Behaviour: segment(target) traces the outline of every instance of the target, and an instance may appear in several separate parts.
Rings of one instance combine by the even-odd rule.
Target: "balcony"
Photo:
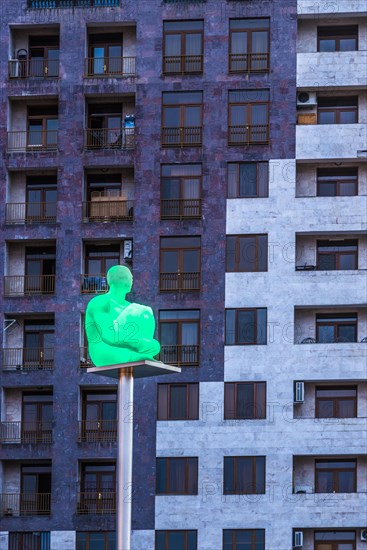
[[[201,219],[201,199],[161,199],[161,219],[176,219],[180,220],[189,219]]]
[[[186,292],[199,291],[201,290],[201,286],[200,282],[201,274],[200,272],[187,273],[160,273],[160,292]]]
[[[244,126],[228,126],[228,145],[235,146],[262,145],[265,145],[269,143],[269,125],[248,125]]]
[[[161,345],[161,351],[158,359],[164,363],[179,366],[199,366],[199,356],[200,350],[199,345]]]
[[[108,64],[104,59],[91,57],[85,59],[84,77],[89,78],[118,77],[131,77],[136,75],[136,57],[113,57],[108,58]]]
[[[251,54],[230,54],[229,59],[229,73],[262,73],[269,72],[269,65],[270,53],[253,53]]]
[[[49,59],[45,58],[43,59],[13,59],[8,61],[8,73],[9,79],[20,79],[35,78],[42,79],[59,78],[59,61],[55,59]]]
[[[113,443],[117,441],[117,420],[105,420],[101,419],[100,421],[89,420],[85,420],[79,421],[79,432],[78,441],[82,443]]]
[[[95,275],[81,274],[81,293],[86,294],[103,293],[108,291],[108,287],[107,280],[105,275]]]
[[[367,78],[365,68],[367,65],[367,51],[349,51],[345,52],[327,52],[297,53],[297,86],[304,89],[323,88],[334,87],[341,88],[346,86],[351,87],[364,87],[367,82]],[[310,66],[315,69],[310,71]]]
[[[55,275],[13,275],[4,277],[4,296],[8,297],[50,294],[55,294]]]
[[[120,220],[129,221],[133,221],[133,201],[129,201],[121,197],[116,197],[100,196],[98,197],[93,197],[91,201],[85,202],[83,204],[83,221],[90,222],[104,222]]]
[[[77,514],[81,515],[104,514],[116,514],[116,493],[111,491],[97,492],[99,491],[88,491],[84,492],[78,493],[77,498]]]
[[[202,145],[202,126],[198,126],[194,127],[162,127],[162,147],[198,147]]]
[[[340,159],[349,159],[355,161],[358,156],[358,151],[366,150],[366,142],[367,124],[330,124],[318,125],[296,125],[296,156],[297,160],[304,160],[308,159],[317,160],[333,159],[333,161]]]
[[[43,131],[9,131],[7,134],[7,150],[10,152],[27,152],[50,151],[56,151],[58,143],[58,130],[45,130]]]
[[[115,128],[113,129],[103,128],[97,129],[85,129],[85,149],[110,149],[114,150],[119,149],[133,149],[135,146],[135,128]]]
[[[51,493],[19,493],[15,494],[8,493],[0,494],[0,515],[9,517],[14,516],[31,516],[50,515],[51,511]]]
[[[119,6],[119,0],[28,0],[27,7],[33,9],[44,9],[67,8],[73,8],[77,7],[81,8],[90,7],[112,7]]]
[[[54,348],[4,348],[2,351],[2,370],[10,371],[14,370],[21,371],[44,370],[52,370],[54,365]]]
[[[203,55],[179,55],[175,56],[163,56],[163,74],[167,75],[176,74],[201,74],[203,71]]]
[[[7,224],[27,224],[50,223],[56,223],[56,212],[57,202],[41,202],[39,203],[6,203],[6,209],[5,220]]]
[[[11,444],[52,444],[52,422],[24,422],[18,421],[16,422],[0,422],[0,443]]]

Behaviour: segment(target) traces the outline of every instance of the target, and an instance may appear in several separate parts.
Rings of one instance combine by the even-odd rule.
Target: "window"
[[[317,265],[319,270],[358,270],[358,240],[350,240],[330,241],[326,240],[324,241],[317,241]]]
[[[334,530],[332,531],[315,531],[314,537],[315,543],[315,550],[356,550],[356,535],[355,531],[340,531]]]
[[[358,123],[358,96],[349,96],[345,97],[318,97],[318,124],[353,124]]]
[[[267,235],[239,235],[235,236],[227,236],[226,241],[226,272],[256,272],[267,271],[267,255],[268,239]]]
[[[267,162],[248,162],[244,163],[228,163],[228,198],[243,198],[268,197],[269,166]]]
[[[82,293],[101,292],[107,291],[108,287],[107,282],[106,275],[110,267],[120,264],[120,245],[118,244],[110,245],[102,244],[100,245],[86,245],[85,250],[85,275],[82,275]]]
[[[162,165],[161,172],[161,219],[197,219],[201,218],[201,199],[202,177],[202,168],[200,164],[186,164],[176,165]]]
[[[25,63],[29,62],[29,76],[34,77],[58,77],[59,73],[59,36],[29,36],[29,61],[25,59]],[[26,76],[27,72],[23,75]]]
[[[333,460],[328,459],[324,460],[315,460],[316,493],[352,493],[356,492],[357,461],[355,459]]]
[[[197,550],[197,530],[170,530],[168,531],[155,531],[155,550]],[[165,0],[166,2],[169,0]]]
[[[24,320],[24,339],[23,362],[22,367],[26,369],[53,369],[54,349],[55,338],[54,335],[54,320]]]
[[[357,313],[347,313],[343,314],[339,313],[333,314],[316,314],[316,322],[317,342],[322,343],[340,343],[357,342]]]
[[[126,170],[122,173],[111,173],[89,174],[86,176],[87,182],[85,193],[86,200],[83,215],[84,221],[103,222],[115,220],[127,220],[132,221],[133,217],[134,198],[135,188],[133,171]]]
[[[357,417],[357,386],[318,386],[316,389],[316,418],[353,418]]]
[[[174,93],[163,93],[162,132],[162,147],[202,146],[202,102],[203,96],[202,92],[178,92]]]
[[[27,223],[38,222],[55,222],[56,220],[57,183],[57,176],[27,176],[26,181],[26,205],[25,220]]]
[[[228,145],[246,145],[267,144],[269,141],[269,90],[253,89],[255,90],[243,90],[229,91],[229,112]]]
[[[229,73],[250,72],[269,72],[269,19],[232,19],[230,22],[230,40],[229,63]]]
[[[164,21],[164,40],[163,71],[164,74],[200,74],[203,70],[203,21],[198,21],[193,20],[189,21]]]
[[[41,443],[46,444],[52,442],[53,399],[52,392],[32,393],[24,392],[22,395],[22,413],[21,436],[22,443]]]
[[[200,237],[169,237],[160,239],[160,259],[161,265],[160,272],[160,292],[179,292],[196,291],[200,290]]]
[[[84,463],[81,467],[81,492],[79,496],[78,514],[94,514],[115,513],[116,509],[116,487],[115,464],[107,463]]]
[[[336,26],[318,27],[317,31],[318,39],[318,52],[325,52],[354,51],[358,50],[358,25],[353,26]]]
[[[251,456],[247,457],[224,457],[224,494],[265,494],[265,457],[260,456],[258,457]]]
[[[167,364],[193,366],[199,365],[199,344],[200,314],[199,310],[167,310],[159,312],[159,325],[161,349],[160,360]]]
[[[223,531],[223,550],[265,550],[265,529],[248,529],[244,530],[240,529],[227,529]]]
[[[235,419],[266,419],[266,382],[241,382],[231,383],[225,383],[224,404],[224,417],[226,420]]]
[[[190,458],[184,457],[182,458],[157,458],[157,469],[156,492],[157,495],[171,494],[172,495],[198,495],[198,458]]]
[[[115,532],[102,531],[94,532],[86,532],[76,531],[76,550],[115,550],[116,544],[116,536]]]
[[[158,420],[195,420],[199,418],[199,383],[180,383],[178,384],[158,384]]]
[[[267,344],[267,308],[262,308],[252,309],[226,309],[226,338],[225,345],[242,345]]]
[[[26,247],[25,252],[25,293],[30,294],[55,293],[56,251],[54,246],[42,247]]]
[[[28,129],[27,147],[30,148],[36,147],[46,149],[56,149],[57,145],[58,127],[58,106],[40,107],[33,106],[28,108],[28,115],[27,119]]]
[[[87,59],[86,76],[122,75],[124,73],[123,60],[123,33],[113,33],[109,34],[91,34],[89,37],[89,58]]]
[[[326,169],[319,168],[317,171],[317,196],[351,196],[358,195],[358,168],[348,168]]]
[[[134,127],[126,129],[123,128],[123,103],[118,103],[108,104],[104,103],[102,104],[90,104],[88,107],[88,119],[87,138],[86,145],[88,149],[103,148],[127,148],[133,146],[134,132]]]
[[[33,516],[38,515],[49,515],[51,512],[51,464],[44,464],[40,465],[21,465],[21,487],[20,510],[20,514]]]
[[[83,419],[81,423],[80,440],[88,442],[110,442],[116,441],[117,435],[117,395],[115,391],[106,391],[104,392],[100,391],[88,391],[83,393]]]
[[[23,550],[27,549],[32,550],[50,550],[50,532],[44,531],[39,532],[9,532],[9,550]]]

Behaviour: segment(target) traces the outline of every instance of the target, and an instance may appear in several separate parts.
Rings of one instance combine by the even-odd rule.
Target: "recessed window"
[[[239,235],[235,236],[227,236],[226,241],[226,272],[260,272],[267,271],[267,257],[268,239],[267,235]]]
[[[319,270],[358,270],[358,240],[343,240],[337,241],[325,240],[323,241],[317,241],[317,265]]]
[[[115,548],[116,542],[116,536],[115,532],[102,531],[94,532],[90,531],[86,532],[77,531],[76,536],[76,550],[94,550],[98,549],[105,550],[111,550]]]
[[[116,511],[116,479],[115,464],[98,462],[94,463],[85,462],[81,466],[81,491],[78,500],[78,514],[114,514]]]
[[[223,532],[223,550],[265,550],[265,529],[225,529]]]
[[[332,460],[328,459],[326,460],[316,460],[315,463],[316,489],[316,493],[352,493],[356,492],[357,460],[353,459],[344,459]]]
[[[38,532],[9,532],[9,550],[31,549],[32,550],[50,550],[50,531],[40,531]]]
[[[134,74],[134,71],[127,72],[126,67],[124,67],[123,50],[123,33],[105,33],[103,34],[90,34],[89,39],[89,56],[87,60],[85,72],[86,76],[109,76],[127,74]]]
[[[169,147],[201,146],[202,142],[202,112],[203,96],[202,92],[165,92],[163,96],[162,123],[162,147]]]
[[[224,419],[262,419],[266,418],[266,382],[229,382],[225,384],[224,407]]]
[[[163,74],[198,74],[202,73],[203,67],[203,30],[204,26],[203,21],[195,20],[184,21],[177,20],[175,21],[165,21],[163,25],[164,33]]]
[[[358,96],[348,96],[344,97],[318,97],[318,124],[354,124],[358,123]]]
[[[242,90],[229,91],[229,110],[228,133],[228,145],[256,145],[269,143],[269,90],[261,89],[248,89]]]
[[[179,457],[181,458],[157,458],[157,470],[156,493],[158,495],[170,494],[171,495],[197,495],[198,491],[198,459],[196,458]]]
[[[337,313],[333,314],[316,314],[316,323],[317,343],[344,343],[357,342],[357,319],[358,321],[357,313]]]
[[[250,309],[226,309],[226,336],[225,345],[246,345],[267,344],[267,308],[252,308]]]
[[[155,532],[155,550],[197,550],[197,530],[161,530]],[[165,0],[166,2],[169,0]]]
[[[332,531],[315,531],[314,536],[315,546],[315,550],[356,550],[356,531],[346,531],[334,530]]]
[[[318,386],[316,389],[316,418],[353,418],[357,417],[357,386]]]
[[[85,391],[82,396],[83,418],[80,424],[80,433],[79,437],[81,442],[112,442],[116,441],[117,435],[117,395],[116,391],[105,391],[100,390],[96,391]]]
[[[317,171],[317,196],[353,196],[358,195],[358,168],[348,168],[326,169],[319,168]]]
[[[244,163],[228,163],[228,198],[245,198],[268,197],[268,192],[269,168],[268,162],[248,162]]]
[[[158,420],[195,420],[199,418],[199,383],[180,383],[178,384],[158,384]]]
[[[224,494],[265,494],[265,457],[261,456],[256,457],[252,456],[241,456],[239,457],[224,457]]]
[[[174,164],[170,165],[162,165],[161,178],[161,219],[197,219],[201,218],[201,199],[202,177],[202,168],[201,164]]]
[[[160,360],[167,364],[193,366],[199,365],[200,317],[200,310],[166,310],[159,312],[159,326],[161,349]]]
[[[233,73],[250,72],[268,72],[269,68],[269,19],[232,19],[230,22],[230,35],[229,68],[229,72]]]
[[[201,262],[201,241],[200,237],[162,237],[160,241],[160,292],[181,292],[200,291],[200,286],[201,270],[200,266]]]
[[[358,25],[352,26],[334,26],[318,27],[317,31],[318,39],[318,52],[325,52],[354,51],[358,49]]]

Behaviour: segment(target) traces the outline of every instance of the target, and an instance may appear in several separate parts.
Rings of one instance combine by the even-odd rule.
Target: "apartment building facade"
[[[296,547],[308,550],[363,550],[367,545],[366,519],[367,469],[366,443],[367,270],[367,138],[367,17],[365,1],[253,0],[15,0],[1,5],[0,68],[3,82],[0,115],[2,152],[0,197],[2,334],[0,443],[1,449],[0,550],[108,550],[115,549],[117,422],[134,421],[133,485],[124,496],[132,500],[132,549],[137,550],[286,550]],[[118,419],[116,383],[87,373],[90,365],[83,326],[86,305],[93,296],[107,290],[106,270],[121,262],[133,271],[134,287],[129,299],[153,306],[162,349],[159,360],[182,367],[179,375],[136,381],[134,410]]]

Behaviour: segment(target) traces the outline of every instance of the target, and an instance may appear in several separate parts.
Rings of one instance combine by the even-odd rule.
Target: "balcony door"
[[[50,515],[51,495],[51,465],[40,465],[38,466],[22,466],[21,473],[21,489],[20,512],[21,515]]]
[[[197,365],[199,361],[199,312],[195,310],[183,310],[179,311],[160,311],[160,341],[162,346],[161,359],[164,363]]]
[[[29,46],[29,76],[34,77],[57,77],[59,74],[59,39],[57,36],[41,37],[30,37]]]
[[[53,364],[54,346],[54,325],[53,321],[25,321],[24,346],[24,366],[27,368],[52,368]]]
[[[37,178],[27,178],[26,197],[26,222],[50,221],[51,222],[56,220],[56,212],[57,188],[56,181],[51,181],[55,178],[51,177],[44,178],[41,177]]]
[[[83,421],[82,434],[83,440],[90,441],[116,441],[117,425],[116,421],[117,415],[117,404],[116,402],[117,396],[115,392],[97,393],[91,392],[84,394],[83,413],[84,423]]]
[[[30,108],[28,114],[28,132],[27,147],[35,147],[47,149],[53,149],[57,147],[58,125],[58,119],[57,108],[43,108]]]
[[[38,394],[30,393],[23,393],[22,400],[22,443],[50,443],[52,439],[52,424],[53,410],[52,393],[42,393]]]
[[[105,34],[103,35],[94,35],[90,36],[90,48],[89,50],[90,64],[88,72],[94,75],[115,74],[123,74],[123,34]]]
[[[82,468],[82,496],[81,503],[83,511],[90,514],[97,513],[110,513],[114,511],[116,506],[115,499],[116,484],[115,469],[115,464],[84,464]]]
[[[25,293],[53,293],[55,288],[54,281],[55,281],[56,259],[55,247],[42,248],[32,247],[27,247],[25,253],[25,276],[26,274],[25,289]]]

